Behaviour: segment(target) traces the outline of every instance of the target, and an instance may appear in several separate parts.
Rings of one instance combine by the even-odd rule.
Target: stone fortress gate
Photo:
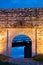
[[[31,45],[32,51],[32,56],[36,55],[37,54],[43,54],[43,8],[19,8],[17,9],[0,9],[0,54],[2,54],[6,55],[11,56],[11,55],[12,41],[14,37],[15,37],[22,34],[28,36],[32,41],[32,47]]]

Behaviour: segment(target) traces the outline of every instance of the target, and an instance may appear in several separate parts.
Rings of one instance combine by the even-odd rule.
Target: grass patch
[[[7,63],[9,62],[4,62],[0,61],[0,65],[16,65],[18,64]]]
[[[5,61],[6,59],[8,60],[10,58],[12,57],[4,56],[4,55],[0,55],[0,65],[18,65],[18,64],[13,64],[13,63],[10,63]],[[5,61],[5,62],[4,62]]]
[[[33,59],[37,61],[43,61],[43,55],[36,55],[38,56],[34,56]]]
[[[0,55],[0,60],[5,60],[11,58],[11,57],[6,56],[2,55]]]

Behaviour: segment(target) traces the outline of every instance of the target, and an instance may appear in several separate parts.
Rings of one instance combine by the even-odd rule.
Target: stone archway
[[[27,36],[22,34],[19,35],[14,37],[12,41],[12,47],[16,47],[25,46],[24,49],[24,58],[28,58],[32,56],[32,43],[31,39]]]
[[[8,30],[8,56],[11,56],[12,52],[12,42],[13,38],[21,34],[28,36],[32,41],[32,56],[35,56],[35,29],[27,28],[22,28],[24,29],[20,28],[16,28],[12,29],[13,28],[9,29]]]

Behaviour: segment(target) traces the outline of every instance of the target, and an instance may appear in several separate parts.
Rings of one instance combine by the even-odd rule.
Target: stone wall
[[[38,26],[43,26],[43,8],[21,8],[23,9],[17,8],[19,9],[0,9],[0,28],[6,28],[4,27],[9,28],[14,28],[19,27],[17,28],[24,27],[33,27],[37,25]]]
[[[35,44],[37,43],[37,54],[43,54],[43,8],[32,9],[30,8],[26,9],[25,7],[25,9],[23,8],[21,9],[0,9],[0,54],[5,53],[6,55],[6,50],[8,50],[8,53],[9,57],[11,53],[12,43],[13,36],[14,38],[15,36],[20,34],[24,34],[30,37],[32,41],[32,55],[35,54],[35,49],[36,51],[35,47],[36,48]],[[8,31],[8,49],[7,48],[7,29]],[[2,39],[1,37],[2,35]],[[2,31],[4,32],[1,32]]]

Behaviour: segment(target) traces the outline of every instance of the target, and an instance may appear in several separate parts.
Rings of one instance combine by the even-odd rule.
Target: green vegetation
[[[5,60],[10,58],[11,57],[0,55],[0,60]]]
[[[36,55],[38,56],[34,56],[33,59],[37,61],[43,61],[43,55]]]
[[[0,65],[18,65],[16,64],[5,62],[0,61]]]
[[[11,57],[0,55],[0,65],[18,65],[16,64],[10,63],[4,60],[8,60],[10,57],[11,59]]]

